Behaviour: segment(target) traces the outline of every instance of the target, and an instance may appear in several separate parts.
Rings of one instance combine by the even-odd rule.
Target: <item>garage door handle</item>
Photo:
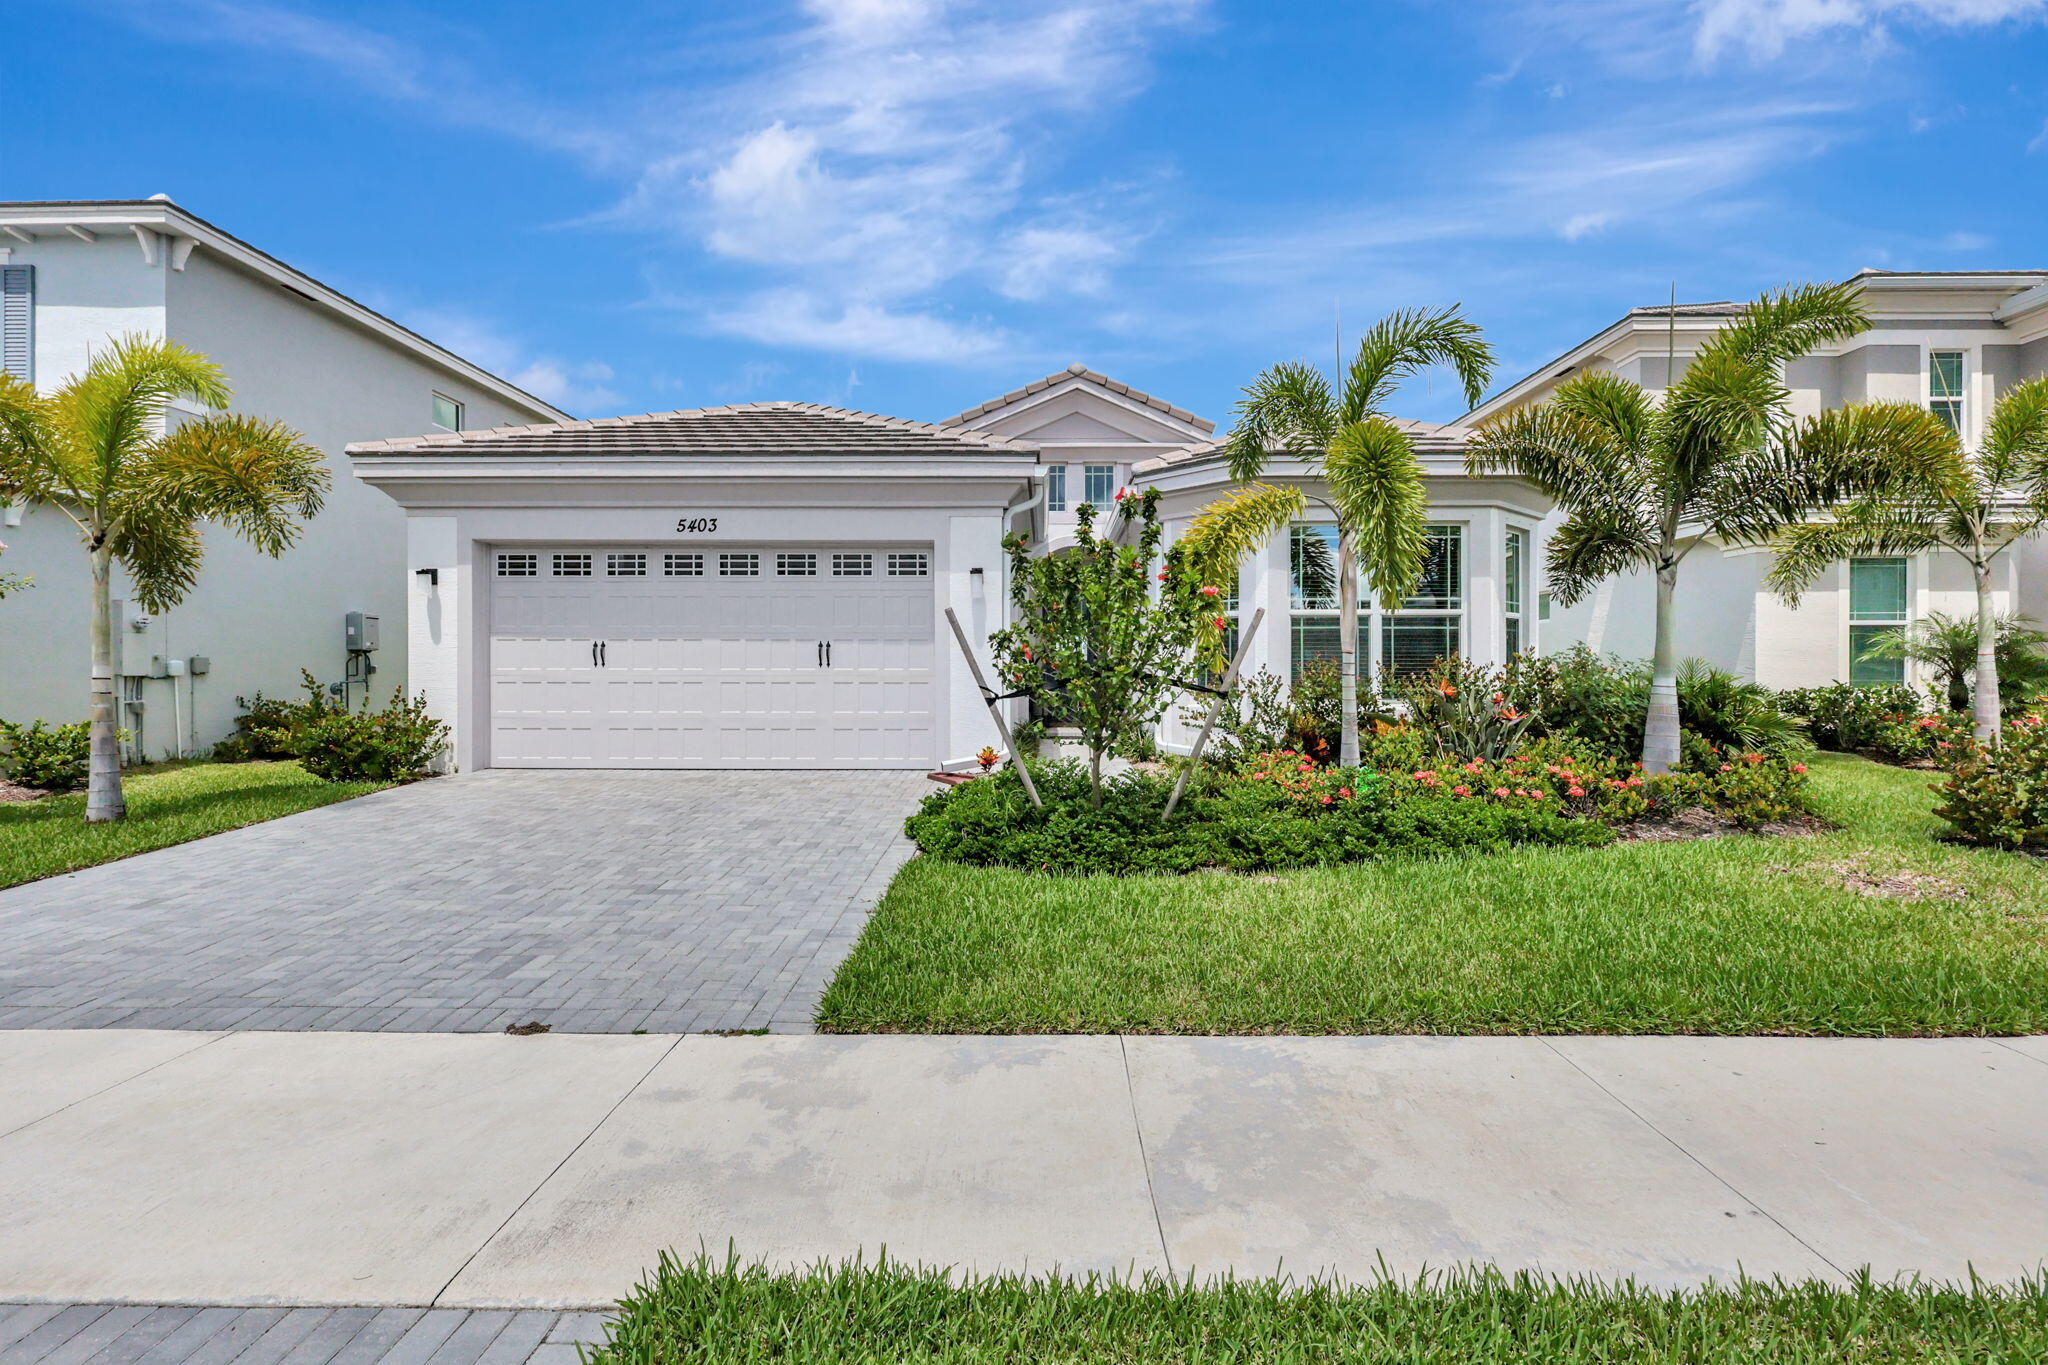
[[[599,663],[601,667],[608,667],[608,641],[599,641]]]
[[[823,640],[816,643],[816,652],[817,666],[821,668],[825,665],[825,648]]]
[[[593,669],[598,666],[599,654],[599,649],[598,642],[594,641],[591,644],[591,656]]]
[[[832,664],[832,642],[828,640],[824,642],[824,649],[825,665],[829,668]]]

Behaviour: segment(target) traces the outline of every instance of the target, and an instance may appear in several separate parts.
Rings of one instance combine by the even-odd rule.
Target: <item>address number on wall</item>
[[[692,517],[686,516],[678,519],[675,530],[679,534],[708,534],[717,532],[719,519],[715,517]]]

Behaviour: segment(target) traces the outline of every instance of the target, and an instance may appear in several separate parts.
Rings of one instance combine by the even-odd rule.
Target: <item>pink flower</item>
[[[1325,794],[1321,799],[1321,804],[1326,805],[1326,806],[1332,804],[1333,800],[1332,796]]]
[[[1732,765],[1723,763],[1719,768],[1719,772],[1726,773],[1733,771]]]
[[[1114,495],[1114,501],[1121,502],[1126,498],[1128,489],[1123,488],[1118,488]]]
[[[1586,796],[1585,788],[1574,785],[1568,788],[1567,795],[1576,798]]]
[[[1495,787],[1492,791],[1492,795],[1497,798],[1506,798],[1509,794],[1509,789],[1505,787]]]
[[[1467,797],[1471,795],[1471,788],[1465,784],[1460,784],[1452,788],[1454,794],[1463,797]]]
[[[1482,765],[1476,760],[1465,765],[1462,771],[1475,774],[1481,771]]]
[[[1541,790],[1531,790],[1528,795],[1539,801],[1547,799],[1548,793]]]
[[[1807,772],[1807,765],[1800,763],[1796,763],[1790,766],[1790,771],[1796,774],[1803,774]]]
[[[1204,585],[1198,590],[1202,596],[1214,598],[1220,594],[1220,589],[1213,585]]]
[[[1338,796],[1347,799],[1353,796],[1352,790],[1347,787],[1340,787],[1338,790]]]

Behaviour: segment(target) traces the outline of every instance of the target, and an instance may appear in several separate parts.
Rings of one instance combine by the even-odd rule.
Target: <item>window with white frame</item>
[[[1062,463],[1046,466],[1047,511],[1064,513],[1069,510],[1067,479],[1068,467]]]
[[[816,552],[779,552],[776,557],[776,571],[779,576],[815,576],[817,572],[817,564],[818,558]]]
[[[608,553],[606,572],[608,577],[644,577],[647,573],[647,554],[640,552]]]
[[[458,431],[462,429],[464,416],[464,404],[440,392],[432,392],[432,420],[434,425],[450,431]]]
[[[1901,556],[1856,558],[1849,561],[1849,681],[1854,684],[1904,684],[1905,664],[1901,657],[1871,657],[1867,651],[1878,635],[1908,624],[1908,560]]]
[[[532,552],[506,552],[496,555],[497,575],[503,577],[537,577],[539,573],[539,555]]]
[[[1964,432],[1965,352],[1950,350],[1936,350],[1928,353],[1928,387],[1929,409],[1959,436]]]
[[[1084,501],[1094,505],[1098,510],[1107,507],[1114,501],[1116,466],[1107,464],[1089,464],[1084,466]]]
[[[1360,675],[1370,678],[1387,669],[1397,674],[1414,673],[1461,652],[1464,619],[1463,528],[1454,524],[1427,527],[1424,568],[1414,593],[1391,611],[1370,600],[1360,585]],[[1334,524],[1305,524],[1292,527],[1290,550],[1291,665],[1296,675],[1307,662],[1339,657],[1340,636],[1336,571],[1337,539]]]
[[[839,552],[832,555],[832,572],[834,577],[860,577],[873,576],[873,554],[865,552]]]
[[[1507,531],[1503,569],[1503,608],[1506,630],[1505,636],[1506,656],[1511,659],[1523,651],[1527,634],[1525,627],[1524,604],[1526,599],[1527,531],[1510,527]]]
[[[887,555],[887,572],[889,577],[928,577],[929,567],[928,555],[923,552],[892,552]]]
[[[760,555],[749,552],[729,552],[720,554],[718,558],[719,576],[744,577],[759,576]]]

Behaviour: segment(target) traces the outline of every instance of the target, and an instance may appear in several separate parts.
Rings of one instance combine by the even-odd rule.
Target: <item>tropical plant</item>
[[[1389,315],[1366,332],[1338,390],[1312,365],[1290,361],[1270,368],[1245,389],[1226,447],[1232,478],[1247,486],[1218,501],[1196,518],[1182,542],[1198,571],[1209,583],[1233,579],[1242,560],[1318,501],[1329,511],[1337,527],[1336,581],[1339,615],[1340,763],[1353,767],[1358,759],[1358,612],[1361,575],[1382,603],[1397,604],[1411,593],[1424,566],[1427,504],[1421,466],[1408,433],[1387,416],[1386,407],[1400,381],[1428,366],[1447,365],[1458,375],[1468,402],[1477,404],[1492,373],[1493,357],[1478,328],[1454,307],[1438,311],[1408,310]],[[1288,477],[1322,480],[1328,497],[1312,497],[1299,485],[1261,482],[1275,456],[1300,462]]]
[[[14,376],[0,377],[0,495],[53,506],[73,520],[91,563],[90,768],[85,818],[93,823],[125,816],[115,715],[112,609],[114,566],[125,569],[136,602],[146,611],[164,611],[181,600],[193,586],[202,561],[201,521],[221,524],[267,554],[278,555],[295,543],[303,519],[317,513],[329,481],[320,452],[283,424],[222,412],[231,396],[223,371],[200,354],[168,340],[132,334],[95,353],[78,375],[47,395]],[[167,404],[181,398],[217,411],[169,423]]]
[[[0,599],[31,585],[34,579],[14,575],[0,574]],[[4,554],[7,547],[4,542],[0,542],[0,554]],[[4,501],[0,501],[0,507],[4,507]]]
[[[1874,634],[1863,649],[1866,657],[1903,659],[1923,665],[1951,711],[1970,711],[1972,700],[1971,682],[1978,666],[1979,622],[1931,610],[1922,620]],[[2023,708],[2031,698],[2048,689],[2048,655],[2040,647],[2048,642],[2048,634],[2018,614],[1995,617],[1995,672],[2003,712]]]
[[[2048,851],[2048,725],[2038,713],[2018,716],[1995,741],[1967,737],[1951,751],[1946,781],[1936,789],[1942,800],[1933,812],[1949,824],[1951,838],[1963,842],[2016,850]]]
[[[1011,685],[1030,692],[1046,712],[1076,729],[1089,752],[1090,804],[1099,808],[1102,797],[1102,761],[1108,755],[1142,756],[1151,752],[1151,729],[1198,662],[1215,663],[1229,622],[1220,609],[1221,589],[1188,573],[1177,545],[1160,565],[1156,489],[1133,498],[1122,498],[1113,515],[1137,524],[1135,542],[1127,545],[1095,533],[1096,508],[1086,502],[1079,507],[1075,546],[1052,555],[1034,556],[1021,534],[1008,538],[1016,621],[988,637],[1000,672]]]
[[[69,792],[85,784],[87,775],[88,727],[83,721],[49,727],[41,718],[26,725],[0,721],[0,775],[22,787],[52,792]]]
[[[267,732],[268,741],[298,761],[310,775],[328,782],[404,782],[426,776],[445,743],[449,727],[429,716],[424,695],[409,699],[396,690],[384,709],[354,711],[344,706],[302,712],[289,729]]]
[[[1467,467],[1474,474],[1513,473],[1529,479],[1555,499],[1566,515],[1547,549],[1548,588],[1559,603],[1573,604],[1605,578],[1629,571],[1649,571],[1655,578],[1654,651],[1641,757],[1647,771],[1669,772],[1681,757],[1675,596],[1681,563],[1700,544],[1761,544],[1843,500],[1934,476],[1952,439],[1936,418],[1911,404],[1877,403],[1841,408],[1795,422],[1779,372],[1786,361],[1864,330],[1867,316],[1852,286],[1807,284],[1764,294],[1705,342],[1659,400],[1635,383],[1605,371],[1587,371],[1562,382],[1548,401],[1507,411],[1483,424],[1468,446]]]
[[[2013,545],[2048,522],[2048,375],[2013,386],[1996,402],[1975,457],[1964,451],[1959,435],[1931,413],[1919,417],[1934,456],[1910,480],[1870,489],[1835,510],[1830,519],[1787,528],[1767,582],[1791,603],[1833,563],[1852,556],[1907,554],[1940,549],[1960,555],[1971,568],[1976,596],[1973,733],[1985,741],[1998,733],[2001,716],[1998,618],[1994,603],[1994,566]]]

